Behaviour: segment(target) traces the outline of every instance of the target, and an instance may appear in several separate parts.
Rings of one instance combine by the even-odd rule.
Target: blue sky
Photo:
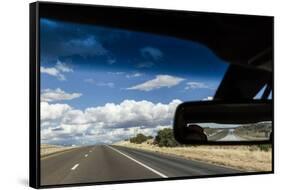
[[[89,106],[93,106],[102,105],[108,102],[118,103],[124,99],[145,100],[166,103],[173,99],[178,98],[182,100],[201,100],[209,96],[213,96],[214,92],[222,78],[227,67],[225,63],[217,57],[207,48],[199,44],[170,37],[138,32],[128,31],[103,27],[62,22],[45,19],[41,19],[41,66],[48,67],[53,67],[57,64],[58,60],[74,71],[72,72],[64,73],[66,80],[59,80],[55,77],[42,73],[41,80],[42,89],[49,88],[60,88],[66,91],[75,91],[83,94],[83,98],[74,100],[70,103],[75,107],[83,109]],[[136,85],[155,78],[156,75],[169,75],[186,79],[180,84],[170,88],[160,88],[155,90],[147,91],[126,90],[126,88]],[[196,82],[205,84],[205,88],[197,88],[186,90],[186,82]],[[137,72],[140,76],[136,75]]]
[[[142,101],[146,101],[154,105],[160,104],[168,105],[175,100],[185,101],[200,100],[211,98],[223,77],[228,65],[222,60],[217,57],[211,50],[200,44],[193,42],[172,37],[140,32],[124,30],[99,26],[65,22],[41,18],[40,23],[40,32],[41,86],[41,102],[46,102],[46,105],[54,107],[64,105],[65,110],[72,110],[78,110],[85,115],[87,109],[92,108],[104,107],[109,103],[120,106],[126,100],[134,101],[134,105]],[[63,115],[59,119],[53,114],[61,112],[57,110],[52,114],[48,113],[42,113],[48,115],[44,126],[55,133],[60,127],[66,120]],[[145,128],[141,123],[139,127]]]

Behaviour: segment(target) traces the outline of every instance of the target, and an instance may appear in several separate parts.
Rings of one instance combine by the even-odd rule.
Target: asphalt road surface
[[[242,141],[246,139],[243,139],[240,137],[234,134],[234,129],[229,129],[228,133],[224,138],[217,140],[220,141]]]
[[[239,173],[241,171],[196,161],[189,160],[174,156],[170,156],[158,153],[156,153],[117,146],[99,145],[78,148],[55,154],[42,158],[41,159],[41,185],[68,184],[113,181],[148,179],[152,179],[172,177],[197,176],[206,175]]]

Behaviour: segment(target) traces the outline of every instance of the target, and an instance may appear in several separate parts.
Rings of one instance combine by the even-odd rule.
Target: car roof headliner
[[[166,35],[197,42],[203,44],[212,50],[219,57],[231,64],[240,64],[252,67],[257,67],[265,70],[272,71],[273,25],[273,17],[267,16],[242,15],[234,14],[210,13],[183,11],[176,11],[153,9],[133,8],[108,6],[84,5],[57,3],[39,2],[45,6],[39,6],[40,16],[50,18],[89,24],[93,24],[132,30],[154,33],[162,35]],[[267,54],[267,60],[266,64],[260,65],[252,64],[252,60],[263,54]],[[80,14],[74,14],[75,12]]]

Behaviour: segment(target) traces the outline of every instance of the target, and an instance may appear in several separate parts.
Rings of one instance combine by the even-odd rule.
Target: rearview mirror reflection
[[[270,121],[267,121],[263,122],[244,124],[228,124],[206,123],[201,123],[195,124],[203,128],[203,131],[208,141],[255,141],[266,140],[270,140],[270,138],[272,130],[272,122]]]

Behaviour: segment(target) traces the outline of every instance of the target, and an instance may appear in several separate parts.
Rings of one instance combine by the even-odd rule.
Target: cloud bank
[[[157,103],[153,103],[149,101],[145,101],[123,100],[120,104],[108,103],[102,106],[88,108],[84,110],[75,109],[67,104],[51,104],[48,102],[41,102],[41,135],[43,142],[81,144],[110,143],[128,138],[139,132],[141,132],[147,135],[154,135],[161,128],[171,127],[176,106],[182,102],[176,99],[167,104]]]
[[[66,100],[71,100],[77,98],[78,98],[83,95],[80,93],[68,93],[64,91],[59,88],[55,89],[46,89],[42,90],[41,95],[41,101],[46,102],[52,102]]]

